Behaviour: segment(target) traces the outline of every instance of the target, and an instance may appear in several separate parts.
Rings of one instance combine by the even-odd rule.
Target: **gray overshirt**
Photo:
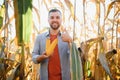
[[[61,66],[62,80],[70,80],[70,59],[69,58],[70,54],[68,42],[63,42],[61,37],[61,33],[59,33],[58,38],[58,43],[59,53]],[[42,34],[39,34],[36,39],[34,46],[34,48],[32,54],[32,59],[34,63],[38,64],[38,61],[37,63],[36,58],[40,55],[45,51],[46,43],[46,39],[49,38],[49,31]],[[40,70],[40,80],[48,80],[48,62],[49,58],[47,59],[46,59],[41,62],[40,63],[40,67],[41,65]]]

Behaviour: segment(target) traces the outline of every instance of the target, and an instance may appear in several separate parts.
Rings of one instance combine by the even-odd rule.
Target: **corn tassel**
[[[57,45],[58,41],[57,37],[52,43],[50,43],[50,39],[47,39],[46,42],[46,55],[48,56],[52,55],[53,52],[56,45]]]

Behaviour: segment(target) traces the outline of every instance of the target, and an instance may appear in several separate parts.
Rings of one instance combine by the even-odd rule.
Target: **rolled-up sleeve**
[[[40,36],[36,36],[38,37],[36,38],[33,50],[32,55],[32,61],[37,64],[38,62],[37,63],[37,58],[40,54],[39,48],[40,50],[39,46],[40,48]]]

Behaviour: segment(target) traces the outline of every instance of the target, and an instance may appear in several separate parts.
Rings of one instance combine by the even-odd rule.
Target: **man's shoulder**
[[[48,36],[46,35],[50,32],[47,31],[46,32],[40,33],[36,36],[39,37],[43,37]]]

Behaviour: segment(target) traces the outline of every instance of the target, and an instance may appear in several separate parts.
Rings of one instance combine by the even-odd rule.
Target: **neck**
[[[59,29],[56,30],[50,29],[50,34],[55,35],[57,35],[59,33]]]

